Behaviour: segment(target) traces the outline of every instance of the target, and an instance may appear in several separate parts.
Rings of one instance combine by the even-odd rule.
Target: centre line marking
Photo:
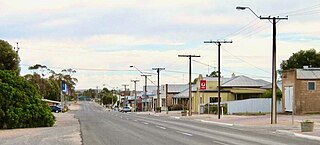
[[[189,136],[193,136],[193,135],[188,133],[177,131],[176,132],[178,133]]]
[[[133,121],[137,122],[137,120],[135,120]]]
[[[160,126],[155,126],[164,130],[167,128]]]
[[[144,122],[142,123],[146,125],[150,123]]]

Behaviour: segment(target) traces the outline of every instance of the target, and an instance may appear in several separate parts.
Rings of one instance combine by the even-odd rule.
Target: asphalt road
[[[272,145],[291,144],[289,145],[300,144],[308,145],[319,144],[319,142],[291,136],[277,134],[270,130],[249,128],[241,127],[223,126],[205,123],[189,120],[177,119],[165,117],[160,117],[148,115],[142,115],[131,113],[110,112],[92,102],[82,102],[82,106],[77,113],[76,116],[80,121],[82,137],[84,145],[230,145],[234,144],[253,145],[261,144]]]

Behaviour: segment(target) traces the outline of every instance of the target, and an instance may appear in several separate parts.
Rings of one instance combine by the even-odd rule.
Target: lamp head
[[[239,10],[244,10],[248,7],[245,7],[237,6],[236,9]]]
[[[131,65],[130,68],[135,67]]]

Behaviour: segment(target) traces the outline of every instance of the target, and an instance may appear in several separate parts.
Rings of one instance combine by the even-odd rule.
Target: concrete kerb
[[[301,138],[303,138],[307,139],[320,141],[320,137],[316,136],[308,135],[297,133],[291,131],[285,130],[276,130],[276,133],[279,134],[283,134],[287,135],[294,136]]]

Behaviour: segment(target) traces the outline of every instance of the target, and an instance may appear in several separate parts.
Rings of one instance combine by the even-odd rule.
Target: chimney
[[[236,76],[235,73],[232,73],[231,78],[234,78]]]

